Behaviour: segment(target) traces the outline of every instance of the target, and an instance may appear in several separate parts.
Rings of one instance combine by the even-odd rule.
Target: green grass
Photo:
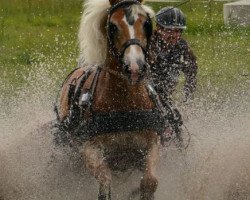
[[[7,91],[11,94],[30,81],[30,72],[38,70],[43,67],[48,71],[48,75],[60,81],[71,70],[76,66],[77,62],[78,49],[77,42],[77,34],[79,22],[82,10],[82,0],[0,0],[0,83],[4,82],[0,87],[1,93]],[[198,2],[193,1],[181,7],[187,17],[188,28],[184,33],[184,38],[186,38],[197,56],[199,65],[198,84],[198,94],[205,94],[211,89],[216,89],[225,92],[230,91],[234,88],[249,89],[250,64],[250,56],[248,56],[250,51],[250,28],[234,27],[225,27],[223,21],[222,3],[210,2]],[[149,3],[156,11],[165,6],[178,4],[172,3]],[[61,69],[63,73],[58,73]]]
[[[9,82],[9,85],[16,85],[19,87],[27,82],[27,74],[35,67],[39,67],[39,63],[42,63],[49,58],[54,62],[57,62],[62,65],[57,67],[63,67],[63,63],[67,66],[68,61],[71,61],[70,65],[74,66],[77,64],[72,62],[74,56],[76,61],[77,51],[77,33],[78,25],[81,13],[81,1],[42,0],[27,0],[23,1],[19,0],[10,0],[12,1],[1,0],[0,5],[0,55],[0,65],[1,79]],[[9,89],[2,85],[2,90]]]

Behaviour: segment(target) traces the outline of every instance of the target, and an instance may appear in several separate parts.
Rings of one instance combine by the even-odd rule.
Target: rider
[[[149,61],[152,77],[154,87],[160,98],[162,103],[166,110],[168,110],[169,104],[172,108],[171,100],[171,96],[174,91],[176,86],[178,82],[179,76],[181,72],[185,75],[184,96],[184,103],[192,99],[196,86],[197,65],[196,58],[192,51],[185,40],[181,36],[184,29],[186,29],[186,22],[185,17],[183,13],[180,9],[172,7],[165,7],[156,13],[156,30],[155,30],[151,40],[149,55]],[[176,126],[181,126],[182,122],[180,114],[176,108],[172,109],[175,115],[173,120],[170,116],[170,125],[172,122]]]

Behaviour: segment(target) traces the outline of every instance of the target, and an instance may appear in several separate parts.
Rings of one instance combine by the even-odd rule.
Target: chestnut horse
[[[140,184],[140,199],[145,200],[153,200],[158,181],[154,173],[159,153],[160,141],[159,130],[164,130],[164,123],[155,103],[150,94],[150,89],[146,81],[148,68],[147,61],[147,49],[152,30],[151,17],[153,13],[152,9],[142,4],[141,0],[86,0],[79,33],[79,42],[84,63],[81,67],[74,70],[67,78],[63,84],[59,99],[60,103],[58,118],[70,140],[71,145],[78,145],[86,167],[99,183],[99,193],[98,200],[111,199],[112,170],[125,170],[132,166],[142,170],[143,174]]]

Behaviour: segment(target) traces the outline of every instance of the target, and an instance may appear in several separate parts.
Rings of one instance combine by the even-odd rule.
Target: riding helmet
[[[156,13],[156,23],[165,28],[173,28],[182,29],[186,29],[186,21],[185,17],[183,13],[180,9],[173,7],[164,7]]]

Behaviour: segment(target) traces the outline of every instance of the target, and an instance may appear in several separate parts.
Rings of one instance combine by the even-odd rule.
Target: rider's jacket
[[[178,82],[179,76],[182,71],[185,75],[185,79],[184,92],[185,98],[191,97],[195,89],[197,80],[196,81],[197,68],[197,64],[195,56],[184,39],[179,40],[176,45],[166,44],[161,38],[155,30],[155,32],[152,37],[150,45],[149,57],[149,61],[153,83],[156,90],[163,100],[167,98],[168,99],[173,92]]]

